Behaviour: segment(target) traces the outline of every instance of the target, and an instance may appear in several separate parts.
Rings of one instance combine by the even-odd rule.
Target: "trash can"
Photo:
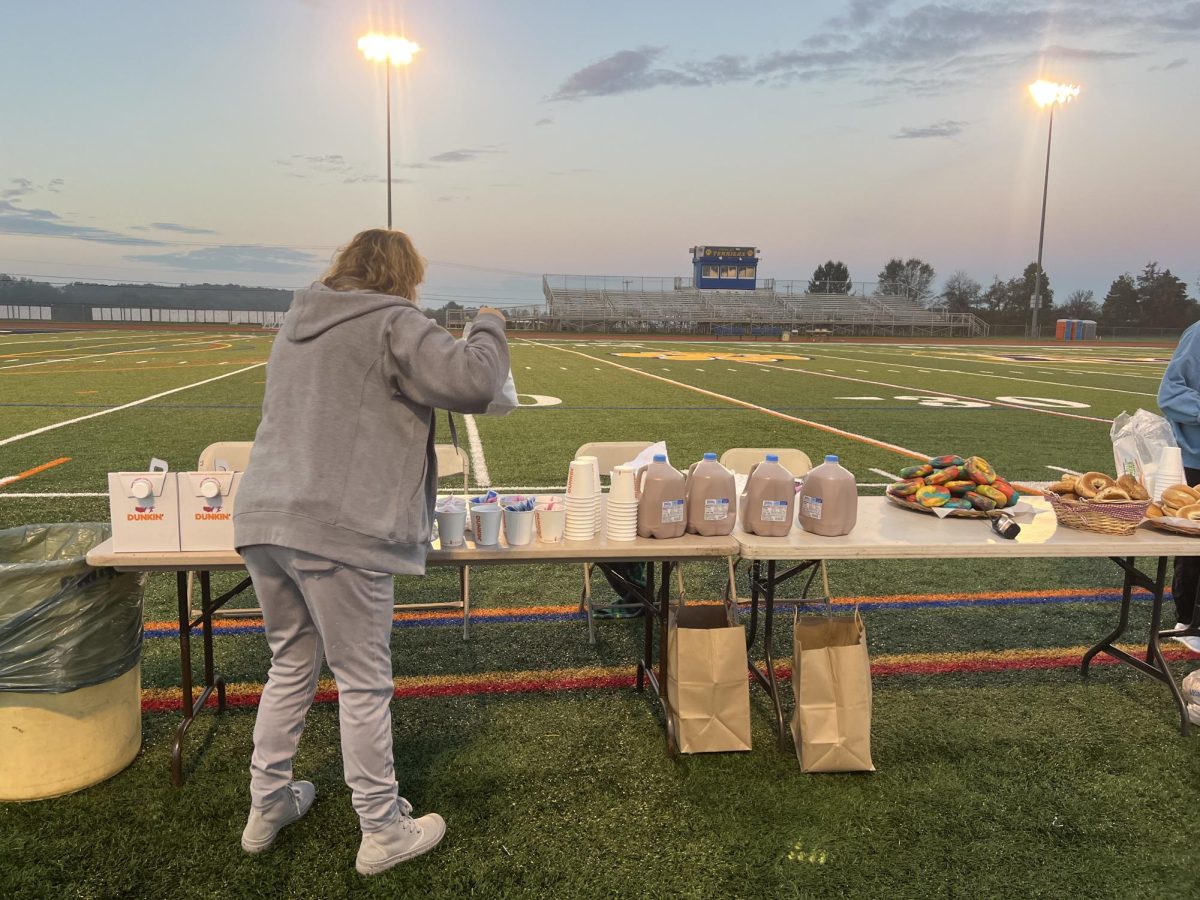
[[[97,783],[123,770],[136,756],[141,744],[140,671],[144,574],[88,567],[85,554],[110,535],[110,525],[98,523],[27,525],[0,532],[0,800],[31,800],[63,795]]]

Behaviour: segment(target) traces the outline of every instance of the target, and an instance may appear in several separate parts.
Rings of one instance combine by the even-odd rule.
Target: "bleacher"
[[[542,322],[551,329],[573,331],[629,331],[729,334],[733,333],[762,334],[767,326],[775,326],[775,332],[820,330],[839,335],[987,336],[988,325],[974,315],[932,310],[903,295],[878,292],[824,294],[803,292],[803,283],[766,280],[753,290],[698,290],[685,278],[545,275],[542,288],[548,305]]]

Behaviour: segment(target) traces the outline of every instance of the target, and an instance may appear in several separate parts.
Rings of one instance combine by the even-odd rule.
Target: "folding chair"
[[[253,442],[219,442],[210,445],[203,450],[197,464],[197,471],[209,471],[222,464],[232,471],[246,471]],[[463,610],[463,629],[464,641],[469,637],[469,567],[464,565],[460,569],[460,600],[454,601],[414,604],[398,604],[394,607],[397,611],[448,608]],[[462,474],[464,495],[468,489],[468,464],[465,452],[452,445],[435,444],[439,478]],[[221,614],[229,618],[262,616],[261,608],[225,608]],[[187,589],[189,601],[193,594],[194,574],[189,572],[187,576]],[[189,609],[192,616],[198,614],[199,610]]]
[[[792,448],[731,448],[723,453],[719,462],[737,474],[748,475],[754,464],[762,462],[767,454],[776,454],[781,464],[796,476],[802,476],[808,473],[812,467],[810,458],[802,451]],[[819,565],[824,595],[828,599],[830,595],[826,564],[823,560]]]
[[[576,452],[575,459],[584,456],[594,456],[597,460],[602,479],[609,477],[613,467],[628,462],[653,443],[639,440],[628,442],[593,442],[582,445]],[[630,604],[623,603],[609,604],[597,607],[592,604],[591,576],[595,563],[585,563],[583,567],[584,585],[579,608],[579,612],[587,612],[589,644],[595,645],[594,614],[595,609],[613,609],[630,608]],[[681,567],[677,566],[675,570],[677,574],[681,599],[684,592],[684,585]]]

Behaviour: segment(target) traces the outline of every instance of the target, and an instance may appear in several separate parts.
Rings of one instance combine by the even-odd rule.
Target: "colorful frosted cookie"
[[[963,466],[964,460],[962,457],[954,455],[944,455],[931,458],[928,464],[937,469],[942,469],[954,466]]]
[[[995,472],[989,463],[983,458],[976,456],[972,456],[965,461],[964,468],[965,474],[978,484],[983,485],[990,485],[997,477]]]
[[[964,498],[953,498],[944,504],[942,508],[952,509],[969,510],[974,508],[970,501]]]
[[[951,466],[941,469],[935,472],[926,479],[928,484],[944,484],[949,482],[958,480],[962,477],[960,467],[956,466]]]
[[[944,483],[942,486],[949,490],[952,496],[957,497],[963,497],[969,492],[974,490],[976,486],[975,482],[970,480],[955,480]]]
[[[926,484],[923,479],[916,479],[894,483],[888,487],[887,492],[893,496],[902,497],[908,497],[914,495],[918,489]]]
[[[987,512],[995,509],[997,505],[995,500],[974,491],[966,494],[964,498],[969,502],[974,509]]]
[[[930,475],[935,471],[932,465],[925,464],[906,467],[901,469],[899,473],[902,479],[923,478]]]
[[[917,502],[926,507],[937,507],[945,505],[951,498],[950,493],[941,486],[931,485],[927,484],[919,488],[914,495]]]

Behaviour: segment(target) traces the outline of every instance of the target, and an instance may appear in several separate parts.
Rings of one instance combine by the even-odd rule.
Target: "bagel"
[[[1122,487],[1114,486],[1105,488],[1097,493],[1092,499],[1095,501],[1123,501],[1127,502],[1131,500],[1130,496]]]
[[[1063,480],[1049,485],[1047,489],[1051,492],[1060,495],[1074,495],[1074,480],[1069,482],[1064,478]]]
[[[1197,497],[1196,492],[1186,485],[1175,485],[1162,490],[1161,505],[1175,507],[1183,507],[1200,501],[1200,497]]]
[[[1152,503],[1147,509],[1145,514],[1147,518],[1158,518],[1164,516],[1164,510],[1156,504]]]
[[[1164,516],[1171,517],[1176,517],[1178,513],[1178,507],[1169,505],[1165,503],[1158,504],[1162,510]]]
[[[1075,482],[1074,490],[1077,495],[1085,499],[1094,499],[1098,493],[1106,488],[1110,488],[1116,485],[1115,480],[1105,474],[1093,471],[1080,476]]]
[[[1137,478],[1128,474],[1120,476],[1117,480],[1117,485],[1128,493],[1131,499],[1136,500],[1146,500],[1150,499],[1148,493]]]
[[[1176,517],[1196,521],[1200,521],[1200,503],[1193,503],[1177,509]]]

